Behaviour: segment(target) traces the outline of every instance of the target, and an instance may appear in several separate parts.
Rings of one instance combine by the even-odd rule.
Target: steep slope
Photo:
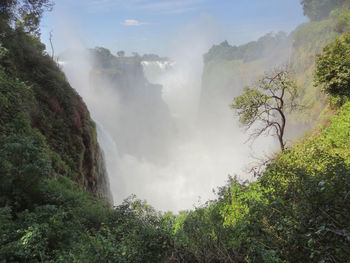
[[[204,56],[204,67],[202,81],[202,93],[200,115],[214,115],[213,120],[217,119],[219,114],[228,109],[227,105],[232,102],[233,97],[239,95],[244,86],[248,85],[255,81],[259,76],[273,67],[279,66],[284,63],[291,63],[295,72],[295,76],[301,93],[301,102],[308,108],[296,117],[296,123],[287,129],[295,132],[300,131],[299,136],[306,130],[301,128],[297,124],[310,123],[316,120],[327,103],[325,96],[318,88],[313,85],[313,75],[315,59],[316,55],[320,53],[323,47],[350,29],[349,8],[349,2],[340,0],[340,4],[331,6],[338,7],[325,16],[322,16],[322,20],[317,20],[306,23],[298,27],[288,36],[281,33],[276,35],[269,34],[256,41],[240,46],[232,46],[225,42],[218,45],[214,45]],[[312,13],[317,11],[308,9],[314,8],[318,10],[318,3],[314,2],[311,7],[307,3],[307,13]],[[304,128],[311,128],[309,125]],[[296,124],[297,129],[293,128]]]
[[[350,258],[349,242],[350,238],[349,212],[350,170],[349,162],[350,158],[349,132],[350,126],[350,103],[348,102],[330,118],[326,128],[318,128],[301,140],[294,146],[276,156],[254,183],[241,182],[235,178],[230,178],[227,185],[218,189],[218,198],[192,211],[182,213],[173,219],[173,228],[175,247],[174,255],[177,260],[185,259],[189,262],[322,262],[349,262]]]
[[[227,185],[218,189],[218,198],[195,209],[173,217],[172,231],[175,244],[174,258],[191,262],[349,262],[350,258],[349,242],[350,238],[349,216],[350,212],[349,200],[350,182],[349,150],[350,106],[349,102],[336,109],[328,106],[327,96],[332,97],[323,93],[321,87],[314,85],[315,58],[317,54],[322,52],[323,47],[349,29],[348,11],[346,1],[339,1],[345,3],[342,9],[336,9],[320,21],[315,21],[302,25],[292,33],[293,43],[291,59],[294,63],[297,78],[302,94],[302,99],[309,107],[303,111],[307,120],[314,120],[320,127],[315,127],[294,145],[283,152],[277,154],[267,162],[255,167],[257,178],[255,182],[243,182],[235,177],[230,177]],[[234,89],[234,83],[247,84],[247,80],[269,68],[269,59],[259,65],[263,68],[254,68],[260,59],[250,61],[236,58],[244,55],[242,47],[232,47],[224,43],[220,46],[214,46],[211,51],[216,50],[214,59],[208,60],[208,55],[204,58],[206,62],[203,74],[203,106],[214,110],[214,114],[218,114],[217,103],[226,102],[224,94],[231,96],[240,90]],[[326,57],[337,73],[329,74],[328,79],[334,75],[340,79],[331,79],[333,85],[343,83],[342,94],[348,92],[349,86],[343,79],[348,80],[348,62],[341,63],[338,56],[348,56],[348,48],[339,48],[338,52],[333,52],[337,58]],[[306,1],[305,3],[312,2],[314,7],[331,1]],[[206,114],[213,114],[210,109]],[[335,43],[332,47],[341,46]],[[224,100],[217,99],[220,95]]]
[[[15,134],[19,135],[22,130],[24,135],[36,145],[38,135],[42,144],[38,149],[41,152],[45,152],[45,157],[50,167],[49,176],[67,176],[77,183],[77,186],[97,196],[111,200],[108,181],[101,150],[97,144],[95,124],[91,119],[88,110],[79,95],[70,87],[63,74],[55,63],[44,51],[44,47],[36,37],[24,33],[20,27],[15,30],[11,29],[4,21],[0,26],[2,51],[0,63],[1,83],[1,140],[2,149],[9,138]]]
[[[324,110],[333,117],[325,117],[321,127],[317,127],[292,147],[276,155],[268,164],[254,183],[242,182],[230,177],[228,184],[218,189],[218,198],[190,211],[182,212],[178,215],[158,213],[144,202],[131,197],[121,205],[113,209],[105,202],[89,193],[99,196],[106,196],[107,189],[100,152],[97,145],[94,125],[84,104],[79,97],[68,85],[63,74],[45,53],[38,39],[27,34],[20,28],[13,30],[1,24],[0,58],[0,252],[0,262],[190,262],[265,262],[270,263],[301,262],[350,262],[350,139],[350,115],[349,88],[350,78],[348,74],[350,66],[348,59],[340,66],[342,54],[330,52],[325,60],[334,62],[339,74],[331,74],[343,80],[335,81],[339,86],[345,78],[347,84],[336,90],[348,101],[340,107]],[[350,53],[349,34],[344,43],[345,56]],[[317,44],[317,35],[312,40],[302,43],[311,46]],[[112,72],[112,77],[124,79],[120,72]],[[314,0],[306,0],[302,2],[319,3]],[[313,67],[312,59],[306,67]],[[107,74],[111,68],[107,68],[103,74]],[[319,86],[316,91],[322,95]]]
[[[244,86],[248,85],[253,80],[274,66],[288,61],[291,48],[291,38],[282,32],[278,34],[268,34],[257,40],[238,47],[229,45],[226,41],[218,45],[214,45],[204,56],[204,66],[202,78],[202,89],[199,113],[199,118],[209,118],[213,121],[220,119],[219,116],[229,109],[228,105],[232,102],[233,97],[238,96],[242,90]]]
[[[112,55],[108,49],[100,48],[92,49],[93,67],[90,74],[90,89],[96,94],[104,94],[108,93],[114,97],[112,103],[118,110],[111,110],[112,118],[107,120],[104,116],[108,109],[102,105],[98,111],[99,119],[104,121],[103,126],[113,135],[118,147],[118,151],[122,155],[128,154],[136,157],[157,163],[165,159],[169,151],[168,145],[174,138],[176,133],[174,123],[167,104],[164,101],[162,97],[162,85],[152,84],[146,79],[141,62],[141,57],[137,56],[127,57],[128,56],[117,57]]]

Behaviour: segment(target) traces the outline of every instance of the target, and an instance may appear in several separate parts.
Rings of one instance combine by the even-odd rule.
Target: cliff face
[[[50,166],[50,176],[67,176],[77,183],[78,187],[84,189],[93,194],[111,201],[108,179],[101,151],[97,142],[95,125],[90,116],[89,111],[79,95],[71,88],[64,75],[53,60],[45,53],[43,44],[36,37],[30,36],[19,29],[15,30],[8,27],[6,23],[1,23],[0,27],[2,34],[0,40],[2,51],[0,63],[0,69],[2,74],[1,85],[1,94],[4,101],[10,101],[7,107],[1,107],[1,123],[3,127],[2,139],[13,134],[5,127],[10,127],[19,115],[21,120],[29,124],[24,132],[36,142],[37,138],[31,134],[38,134],[44,141],[40,149],[46,156]],[[10,102],[12,97],[18,97],[22,99]],[[21,133],[18,129],[12,133]],[[11,85],[17,87],[15,90]]]
[[[307,105],[308,110],[304,111],[303,116],[298,116],[297,120],[309,123],[317,119],[319,115],[325,106],[326,100],[320,89],[313,84],[313,74],[316,55],[322,52],[323,47],[331,42],[341,34],[348,31],[350,27],[350,22],[347,18],[350,14],[348,3],[341,8],[335,9],[330,16],[320,21],[314,21],[300,25],[288,36],[281,34],[274,35],[268,34],[256,41],[238,47],[230,45],[226,42],[213,46],[204,57],[204,67],[202,81],[202,95],[201,100],[200,115],[213,115],[212,119],[216,119],[220,111],[227,110],[229,104],[232,103],[232,99],[240,94],[243,87],[249,85],[267,70],[285,63],[290,63],[293,67],[296,79],[301,92],[303,105]]]
[[[112,135],[118,147],[118,152],[122,155],[126,154],[156,162],[161,161],[166,158],[169,149],[165,141],[172,141],[175,136],[175,126],[168,107],[162,97],[162,89],[161,85],[153,84],[149,83],[144,74],[143,67],[141,63],[141,57],[117,57],[112,55],[107,49],[101,48],[96,48],[92,53],[92,57],[94,62],[90,74],[90,84],[91,94],[95,94],[95,97],[99,99],[99,102],[94,101],[95,109],[94,114],[96,118]],[[105,114],[109,114],[108,119]]]
[[[43,88],[37,85],[35,95],[40,102],[37,110],[37,114],[31,116],[33,127],[37,128],[46,138],[51,149],[59,154],[64,162],[69,166],[70,171],[67,175],[77,182],[79,186],[91,193],[95,194],[100,197],[106,197],[110,198],[108,179],[101,150],[97,142],[96,129],[94,122],[91,120],[90,115],[86,106],[79,95],[75,93],[66,81],[62,78],[61,85],[62,90],[56,94],[53,90]],[[45,112],[45,118],[41,113]],[[59,98],[64,94],[64,98]]]
[[[226,41],[218,45],[214,45],[204,56],[204,67],[202,77],[202,89],[199,112],[199,120],[200,124],[208,119],[213,123],[219,123],[223,119],[219,117],[225,115],[232,119],[232,113],[228,107],[232,102],[233,98],[239,95],[245,86],[250,84],[266,71],[277,65],[287,62],[290,54],[291,44],[291,38],[283,33],[276,34],[268,34],[255,41],[239,46],[232,46]]]

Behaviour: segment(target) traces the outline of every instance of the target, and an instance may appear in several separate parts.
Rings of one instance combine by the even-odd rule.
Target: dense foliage
[[[45,47],[36,36],[29,35],[20,27],[13,30],[7,23],[1,22],[0,29],[3,33],[0,37],[0,44],[3,49],[0,62],[2,110],[0,117],[1,125],[4,130],[21,113],[25,120],[30,123],[30,127],[45,137],[46,143],[51,152],[49,157],[55,172],[62,175],[68,176],[87,190],[102,196],[107,193],[101,193],[107,189],[108,182],[104,178],[105,174],[102,154],[97,143],[95,125],[91,119],[86,106],[79,95],[70,87],[64,75],[53,60],[44,51]],[[17,97],[21,99],[12,102],[7,100]],[[3,130],[2,134],[12,134]],[[18,85],[17,89],[11,88]]]
[[[258,59],[271,52],[284,46],[288,46],[290,42],[290,39],[285,33],[281,32],[276,34],[269,33],[255,41],[250,42],[246,44],[239,46],[232,46],[226,41],[225,41],[218,45],[214,45],[204,56],[205,63],[214,60],[237,60],[250,61]]]
[[[40,20],[44,11],[52,9],[53,5],[52,1],[48,0],[2,0],[0,3],[0,20],[6,21],[10,26],[16,25],[16,27],[21,27],[27,32],[36,35],[40,35],[39,26]]]
[[[0,244],[0,262],[145,262],[160,261],[165,254],[170,243],[163,219],[152,209],[142,202],[132,199],[127,200],[120,206],[113,210],[106,201],[93,196],[108,198],[108,184],[105,177],[102,156],[97,144],[95,125],[90,118],[86,107],[79,96],[68,84],[65,77],[56,64],[44,51],[44,47],[37,38],[24,31],[22,27],[13,28],[5,21],[1,21],[0,56]]]
[[[0,262],[194,262],[350,262],[350,102],[345,102],[328,121],[324,127],[317,128],[294,146],[277,155],[258,176],[255,182],[241,182],[236,178],[229,178],[227,185],[218,189],[217,198],[191,211],[184,211],[175,216],[171,213],[160,214],[144,202],[132,196],[119,206],[112,209],[108,203],[88,193],[101,186],[94,184],[98,168],[98,149],[94,125],[82,100],[70,87],[58,67],[44,51],[44,47],[37,38],[27,34],[22,27],[12,27],[2,21],[0,25],[1,32],[5,33],[0,40]],[[348,96],[348,34],[327,47],[318,58],[316,76],[317,80],[331,96]],[[95,50],[110,63],[117,63],[108,50],[100,48]],[[312,35],[314,43],[318,34],[330,26],[313,22],[310,27],[321,26],[322,30]],[[301,51],[306,44],[298,38],[297,46]],[[127,64],[129,59],[117,58]],[[103,58],[99,63],[107,62]]]
[[[144,56],[143,54],[141,58],[143,62],[144,61],[168,61],[169,59],[165,57],[160,57],[159,55],[155,54],[144,54]]]
[[[348,262],[350,258],[350,226],[349,222],[350,206],[348,201],[350,188],[350,143],[349,139],[350,121],[350,103],[347,103],[332,120],[328,127],[309,136],[295,146],[278,155],[274,161],[270,163],[264,173],[253,183],[239,182],[236,178],[231,178],[227,185],[218,190],[218,199],[183,216],[179,216],[175,225],[175,244],[182,244],[177,251],[182,253],[176,257],[180,260],[191,254],[191,262]]]
[[[328,16],[331,11],[345,2],[347,2],[347,0],[301,0],[301,4],[303,5],[304,13],[306,15],[312,20],[320,20],[328,17]]]
[[[322,85],[323,90],[334,98],[336,104],[342,104],[345,100],[350,98],[350,34],[347,34],[342,37],[336,40],[331,44],[326,46],[321,54],[317,58],[317,67],[315,73],[315,85]]]

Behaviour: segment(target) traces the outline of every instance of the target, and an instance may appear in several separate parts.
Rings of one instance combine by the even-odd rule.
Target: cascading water
[[[123,199],[132,194],[136,194],[139,198],[147,200],[158,209],[175,211],[191,208],[200,196],[203,200],[209,200],[213,195],[211,189],[224,184],[229,174],[240,172],[247,162],[250,147],[242,147],[245,137],[236,126],[228,106],[217,105],[221,110],[219,118],[214,121],[210,118],[199,125],[198,114],[200,102],[202,57],[200,53],[188,60],[181,58],[173,62],[164,61],[140,62],[130,59],[125,65],[125,59],[112,59],[107,69],[95,64],[91,52],[85,51],[73,52],[65,62],[63,68],[71,84],[79,93],[87,104],[93,118],[97,122],[98,139],[104,151],[112,191],[116,204],[121,203]],[[150,82],[163,85],[155,85]]]
[[[121,192],[124,187],[124,184],[121,177],[116,182],[116,177],[110,176],[119,174],[119,155],[118,151],[117,146],[113,138],[104,128],[99,122],[95,120],[98,140],[99,145],[103,150],[103,154],[110,183],[111,186],[113,186],[114,198],[118,199],[115,193]]]
[[[162,172],[168,174],[173,180],[173,182],[169,182],[170,188],[169,192],[175,196],[176,200],[173,205],[179,209],[190,208],[199,197],[204,201],[211,198],[211,190],[219,185],[223,185],[229,174],[241,172],[247,163],[250,150],[248,145],[244,146],[244,142],[246,137],[237,126],[231,111],[227,105],[216,105],[220,112],[217,120],[209,119],[200,123],[198,118],[199,114],[201,74],[196,68],[191,69],[191,65],[185,65],[183,60],[183,63],[174,63],[165,70],[161,63],[143,63],[144,70],[146,77],[153,81],[162,85],[163,99],[168,104],[171,114],[174,118],[178,132],[177,144],[173,148],[173,155],[166,168]],[[245,179],[252,179],[246,175]],[[155,68],[158,64],[159,68]]]
[[[200,197],[203,202],[215,196],[211,190],[225,183],[228,175],[240,174],[242,179],[252,179],[241,171],[250,161],[249,155],[251,148],[244,143],[247,137],[238,126],[237,120],[233,118],[233,111],[228,107],[234,95],[225,92],[211,95],[202,91],[203,55],[210,45],[195,25],[182,37],[172,50],[172,60],[152,61],[140,61],[140,57],[115,57],[108,50],[101,48],[89,51],[80,45],[75,51],[62,57],[65,62],[63,68],[73,88],[77,90],[87,104],[93,119],[97,122],[99,141],[104,151],[114,200],[118,205],[125,198],[132,194],[146,200],[157,209],[177,211],[191,208]],[[265,150],[272,139],[262,140]],[[195,48],[180,43],[196,42]],[[242,87],[237,85],[232,87],[237,94]],[[211,39],[210,35],[206,38]]]
[[[173,68],[175,64],[174,62],[167,60],[164,60],[160,61],[141,61],[141,65],[143,66],[144,73],[146,77],[150,83],[157,83],[161,75],[167,72]]]

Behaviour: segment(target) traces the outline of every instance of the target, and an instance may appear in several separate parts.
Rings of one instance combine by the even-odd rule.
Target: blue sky
[[[232,44],[241,44],[258,38],[266,33],[282,31],[290,32],[298,25],[306,21],[299,0],[168,0],[58,0],[52,13],[46,13],[42,21],[42,41],[48,45],[49,31],[53,30],[53,42],[57,54],[70,47],[63,35],[67,29],[87,47],[103,46],[108,48],[114,53],[119,50],[124,50],[128,53],[132,52],[147,53],[153,52],[162,55],[167,55],[169,48],[177,37],[187,25],[195,24],[198,31],[211,36],[210,44],[219,43],[226,39]]]

